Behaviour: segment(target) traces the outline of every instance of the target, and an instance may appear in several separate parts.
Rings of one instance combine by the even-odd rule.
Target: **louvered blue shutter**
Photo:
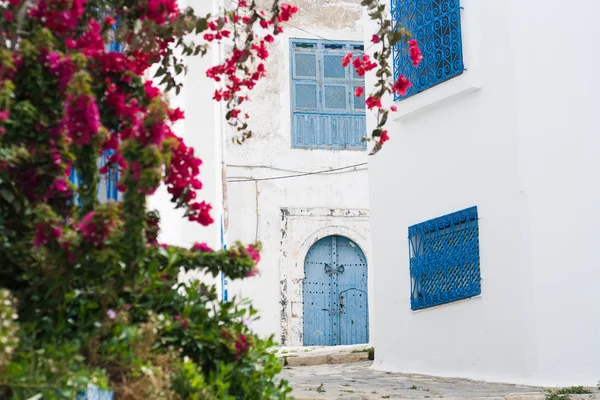
[[[356,104],[353,95],[355,88],[364,85],[364,78],[354,76],[349,67],[342,67],[342,59],[347,53],[363,46],[350,44],[313,41],[307,42],[291,42],[292,101],[292,146],[298,148],[355,149],[365,149],[367,145],[361,141],[365,135],[364,98],[358,100]]]
[[[318,60],[317,45],[313,43],[298,43],[294,45],[293,61],[292,59],[293,79],[292,95],[293,105],[293,142],[295,146],[301,147],[305,147],[317,144],[318,130],[318,115],[316,114],[320,109],[320,89],[318,81]]]

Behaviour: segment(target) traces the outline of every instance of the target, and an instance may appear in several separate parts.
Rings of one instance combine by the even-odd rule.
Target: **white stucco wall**
[[[214,248],[220,248],[220,225],[222,188],[221,181],[221,120],[220,107],[212,99],[213,81],[207,78],[204,72],[219,59],[219,47],[214,47],[203,57],[185,57],[188,73],[180,78],[184,85],[179,95],[170,94],[171,107],[180,107],[184,112],[186,118],[175,125],[174,132],[185,140],[186,144],[195,149],[195,155],[204,161],[200,169],[200,177],[203,187],[198,193],[198,199],[204,200],[213,205],[212,215],[215,220],[214,224],[205,228],[196,222],[191,222],[184,218],[182,210],[175,210],[164,185],[149,200],[149,208],[158,210],[161,215],[161,232],[159,238],[159,242],[189,247],[197,242],[205,242]],[[187,0],[180,0],[180,7],[192,6],[198,15],[205,15],[219,9],[220,0],[204,1],[198,2]]]
[[[352,40],[361,42],[363,37],[362,27],[359,22],[362,12],[358,0],[325,2],[314,0],[300,0],[293,2],[300,7],[300,14],[288,25],[284,26],[285,34],[277,36],[276,41],[269,49],[271,55],[266,65],[268,76],[252,92],[252,101],[249,111],[254,137],[241,146],[228,142],[226,158],[228,179],[227,198],[229,221],[227,236],[229,242],[240,240],[245,243],[257,240],[264,244],[259,276],[229,284],[229,294],[248,297],[259,310],[261,318],[253,327],[260,334],[275,334],[276,340],[299,344],[297,325],[286,320],[291,309],[290,301],[301,301],[291,289],[289,299],[281,294],[282,281],[288,279],[280,272],[282,263],[294,262],[303,270],[303,256],[297,255],[303,244],[319,230],[336,226],[329,234],[341,234],[344,230],[362,232],[365,245],[370,242],[368,220],[351,216],[328,217],[320,215],[319,209],[348,210],[369,210],[366,164],[331,173],[268,181],[232,182],[244,178],[265,178],[307,172],[315,172],[366,163],[368,157],[365,151],[338,151],[291,149],[291,137],[289,43],[290,38],[316,39],[320,36],[332,40]],[[286,232],[287,238],[282,238],[282,208],[309,210],[307,215]],[[289,249],[289,254],[283,256],[282,247]],[[364,247],[365,254],[370,250]]]
[[[528,228],[529,256],[533,279],[531,296],[535,319],[535,336],[536,352],[535,376],[546,382],[561,384],[595,384],[600,377],[600,293],[596,284],[600,275],[600,254],[596,251],[598,234],[594,231],[600,220],[600,191],[596,183],[600,177],[600,139],[597,115],[600,78],[595,67],[600,61],[600,54],[594,50],[600,30],[595,17],[600,11],[600,3],[592,0],[580,0],[567,6],[556,0],[513,3],[513,33],[515,45],[515,61],[519,139],[519,178],[524,224]],[[557,26],[569,34],[558,34],[552,44],[544,40],[545,33]],[[555,87],[547,82],[557,78],[561,83]],[[536,44],[527,47],[524,42]]]
[[[595,117],[595,93],[600,83],[593,70],[599,58],[591,49],[598,30],[593,19],[600,4],[585,0],[570,8],[557,0],[524,2],[462,0],[463,40],[466,73],[460,78],[440,85],[399,104],[401,118],[388,124],[391,139],[380,154],[369,159],[370,197],[374,261],[378,267],[375,283],[373,342],[376,349],[375,368],[399,371],[543,385],[594,384],[600,376],[599,292],[595,287],[600,256],[595,251],[593,230],[600,217],[594,206],[599,202],[600,192],[593,183],[598,181],[600,152]],[[415,312],[410,310],[410,288],[407,234],[408,226],[474,205],[478,206],[482,296]],[[560,26],[556,39],[547,39]]]

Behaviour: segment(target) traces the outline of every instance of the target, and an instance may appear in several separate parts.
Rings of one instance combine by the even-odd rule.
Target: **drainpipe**
[[[226,236],[228,225],[227,185],[226,164],[225,160],[226,154],[226,147],[224,125],[223,127],[224,112],[222,103],[217,103],[216,121],[218,140],[220,147],[220,159],[221,163],[220,167],[221,177],[221,203],[220,234],[220,244],[222,249],[227,249]],[[221,297],[223,302],[228,301],[228,280],[222,271],[221,273]],[[220,63],[223,59],[223,46],[221,42],[218,42],[216,54],[216,59],[213,55],[213,62]],[[217,14],[224,10],[224,0],[213,0],[213,11]]]

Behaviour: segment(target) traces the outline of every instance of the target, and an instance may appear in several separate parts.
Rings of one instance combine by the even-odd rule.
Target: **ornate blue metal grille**
[[[292,148],[350,149],[365,150],[367,144],[361,140],[366,136],[364,95],[357,99],[354,94],[357,87],[364,87],[364,77],[358,77],[354,72],[352,67],[342,67],[342,58],[351,51],[356,57],[364,52],[364,45],[355,43],[306,40],[292,40],[290,44],[291,48],[291,59],[292,125]]]
[[[434,219],[409,227],[409,246],[411,289],[411,306],[413,310],[421,309],[475,296],[481,294],[480,275],[478,225],[477,206]]]
[[[424,58],[417,68],[412,65],[406,46],[400,43],[394,47],[393,56],[394,76],[396,80],[401,73],[408,77],[413,84],[404,96],[395,95],[395,100],[403,99],[418,93],[459,75],[464,71],[462,48],[460,8],[460,0],[391,0],[392,25],[406,27],[418,41]]]

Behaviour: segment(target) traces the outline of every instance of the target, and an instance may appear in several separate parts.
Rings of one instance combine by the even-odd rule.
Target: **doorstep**
[[[282,361],[285,366],[311,366],[331,364],[345,364],[361,362],[369,360],[369,355],[373,353],[373,346],[366,344],[359,345],[331,346],[285,347],[277,348],[275,353]]]

